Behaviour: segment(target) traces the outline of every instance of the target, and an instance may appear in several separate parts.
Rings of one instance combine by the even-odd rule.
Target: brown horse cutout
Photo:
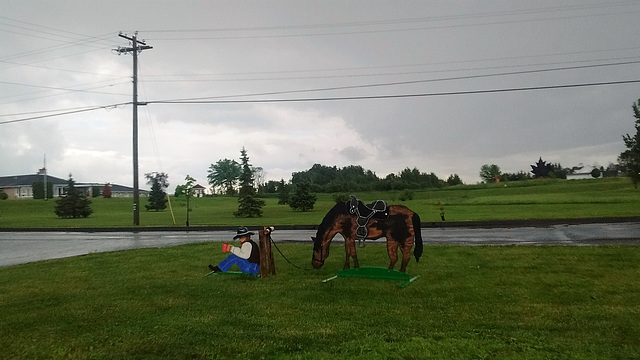
[[[405,272],[411,256],[410,249],[414,246],[414,255],[417,263],[423,252],[423,246],[420,228],[420,218],[417,213],[402,205],[389,205],[389,217],[384,220],[372,218],[366,226],[368,231],[366,239],[377,239],[383,237],[387,238],[387,250],[390,261],[388,268],[393,269],[398,259],[398,248],[402,253],[401,272]],[[344,265],[344,269],[350,268],[350,262],[352,258],[355,269],[359,267],[356,251],[356,243],[357,237],[356,232],[358,227],[357,218],[349,212],[349,201],[336,204],[325,216],[317,231],[316,236],[312,238],[314,242],[314,248],[312,260],[312,266],[316,269],[321,268],[329,254],[330,243],[336,234],[340,234],[344,237],[346,257]]]

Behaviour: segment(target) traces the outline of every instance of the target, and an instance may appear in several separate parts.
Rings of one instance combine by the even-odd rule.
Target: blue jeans
[[[257,275],[259,271],[259,265],[254,263],[249,262],[247,259],[240,258],[234,254],[230,254],[228,257],[218,264],[218,266],[223,272],[227,272],[234,264],[239,266],[240,270],[244,273],[249,273],[253,275]]]

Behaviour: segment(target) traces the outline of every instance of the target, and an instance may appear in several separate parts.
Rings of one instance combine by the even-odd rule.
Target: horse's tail
[[[414,255],[417,263],[418,262],[423,253],[423,243],[421,233],[421,222],[420,218],[418,214],[414,212],[413,215],[412,220],[414,232]]]

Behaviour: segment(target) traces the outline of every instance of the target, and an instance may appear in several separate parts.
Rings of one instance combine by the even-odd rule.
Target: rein
[[[270,233],[269,235],[269,239],[273,245],[283,258],[292,266],[298,269],[303,270],[311,270],[313,269],[306,268],[302,268],[296,265],[289,260],[282,252],[278,247],[273,239],[272,238]]]

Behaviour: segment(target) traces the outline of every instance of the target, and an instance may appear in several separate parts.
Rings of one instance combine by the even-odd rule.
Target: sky
[[[640,97],[640,3],[636,0],[524,1],[401,1],[397,0],[255,1],[65,1],[3,0],[0,21],[0,176],[34,174],[46,164],[48,175],[87,182],[133,185],[133,58],[127,38],[136,38],[151,48],[138,54],[138,164],[141,188],[148,188],[143,174],[160,171],[168,174],[171,191],[189,175],[206,187],[209,167],[222,159],[240,160],[240,150],[245,147],[252,166],[263,168],[264,180],[290,180],[292,173],[308,170],[313,164],[342,167],[357,164],[383,178],[411,167],[444,179],[455,173],[467,184],[478,183],[481,165],[497,164],[503,172],[529,171],[538,158],[567,167],[613,164],[625,148],[622,135],[635,132],[632,106]]]

